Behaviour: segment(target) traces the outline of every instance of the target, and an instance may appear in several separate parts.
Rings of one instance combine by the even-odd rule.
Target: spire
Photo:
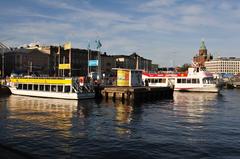
[[[204,39],[201,40],[200,49],[198,50],[207,50],[205,44]]]

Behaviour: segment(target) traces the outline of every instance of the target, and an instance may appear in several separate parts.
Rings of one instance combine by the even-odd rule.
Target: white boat
[[[69,99],[73,99],[77,100],[80,99],[84,99],[95,98],[95,93],[93,87],[89,85],[83,83],[84,80],[79,78],[67,78],[61,77],[57,78],[35,77],[11,77],[8,84],[10,91],[11,89],[12,94],[19,95],[38,97],[50,98]]]
[[[143,72],[142,79],[143,77],[143,81],[147,82],[149,87],[166,87],[170,86],[174,87],[175,92],[176,91],[197,92],[216,92],[216,93],[220,91],[220,86],[219,88],[215,81],[212,74],[206,71],[199,68],[189,68],[187,73],[181,73],[165,74],[167,73],[154,74]]]

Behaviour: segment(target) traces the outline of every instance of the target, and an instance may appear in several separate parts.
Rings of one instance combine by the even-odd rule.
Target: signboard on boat
[[[69,64],[59,64],[59,69],[70,69],[71,67],[71,65]]]

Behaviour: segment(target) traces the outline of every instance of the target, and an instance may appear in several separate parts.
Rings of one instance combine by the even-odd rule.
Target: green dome
[[[200,46],[200,50],[207,50],[205,44],[204,40],[202,40]]]

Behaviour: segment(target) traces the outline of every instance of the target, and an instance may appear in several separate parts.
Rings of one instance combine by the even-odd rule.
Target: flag
[[[88,42],[88,44],[87,49],[90,50],[90,42]]]
[[[100,41],[101,40],[97,40],[95,41],[97,45],[96,48],[98,49],[102,47],[102,45]]]
[[[72,49],[71,48],[71,42],[68,42],[64,44],[64,50]]]

